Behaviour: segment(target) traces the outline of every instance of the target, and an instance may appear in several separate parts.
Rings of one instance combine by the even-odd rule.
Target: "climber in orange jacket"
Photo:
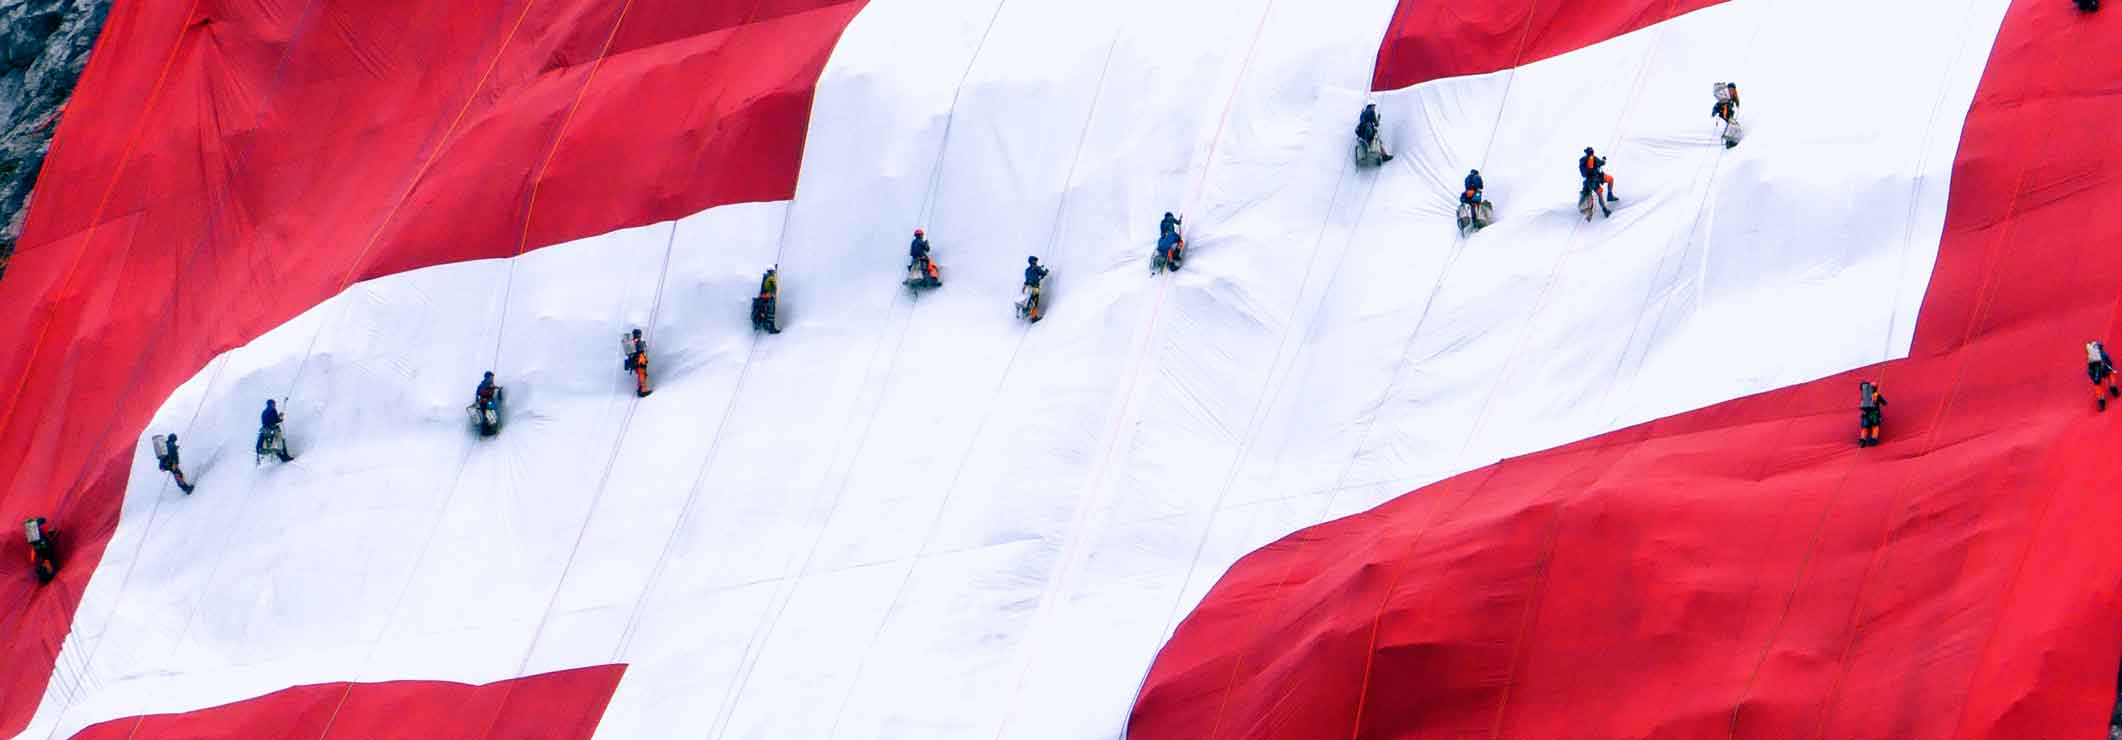
[[[625,352],[623,367],[635,375],[637,382],[637,397],[645,397],[651,393],[647,373],[649,363],[646,346],[641,330],[637,328],[632,330],[630,336],[623,338],[622,346]]]
[[[1880,442],[1880,432],[1883,421],[1883,408],[1887,402],[1877,385],[1869,381],[1860,381],[1860,447],[1877,446]]]

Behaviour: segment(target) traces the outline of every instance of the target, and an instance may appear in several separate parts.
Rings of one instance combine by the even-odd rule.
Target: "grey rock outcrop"
[[[0,269],[4,269],[6,255],[11,254],[22,225],[26,207],[59,118],[76,85],[109,10],[111,0],[0,0],[0,120],[5,126],[0,128]]]

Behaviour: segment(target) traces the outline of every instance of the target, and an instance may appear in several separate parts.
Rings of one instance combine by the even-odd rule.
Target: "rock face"
[[[27,204],[60,115],[71,95],[108,12],[111,0],[6,0],[0,3],[0,122],[5,122],[0,131],[0,270],[19,235]]]

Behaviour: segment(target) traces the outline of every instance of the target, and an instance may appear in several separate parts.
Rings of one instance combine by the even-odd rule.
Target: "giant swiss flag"
[[[2091,415],[2075,347],[2112,325],[2118,260],[2102,257],[2102,155],[2073,136],[2103,120],[2102,17],[2000,1],[1538,3],[1049,2],[533,0],[443,4],[190,0],[118,7],[61,131],[18,258],[0,289],[11,305],[1,454],[12,472],[0,513],[50,516],[68,535],[62,581],[0,580],[7,639],[0,728],[31,736],[1048,737],[2044,736],[2097,731],[2118,651],[2104,599],[2102,418]],[[1612,218],[1576,219],[1572,159],[1587,145],[1610,157],[1622,202]],[[1467,240],[1451,230],[1452,194],[1468,168],[1482,169],[1502,222]],[[508,429],[491,440],[467,432],[461,407],[483,369],[510,388]],[[1349,162],[1348,128],[1372,89],[1397,159],[1376,171]],[[1889,444],[1861,452],[1852,445],[1856,378],[1885,382]],[[265,397],[287,406],[295,463],[255,465],[249,446]],[[1029,327],[1009,315],[1026,254],[1052,266],[1051,319]],[[897,285],[912,228],[933,238],[947,286],[915,297]],[[1162,212],[1185,215],[1192,260],[1175,275],[1144,274]],[[752,335],[742,306],[767,266],[781,270],[784,334]],[[1708,116],[1710,82],[1740,81],[1748,140],[1725,151]],[[637,326],[649,336],[658,393],[636,400],[611,338]],[[180,433],[196,494],[180,495],[144,451],[147,434]]]

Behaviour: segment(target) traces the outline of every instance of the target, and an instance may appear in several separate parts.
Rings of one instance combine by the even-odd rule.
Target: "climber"
[[[1714,88],[1715,100],[1712,110],[1712,117],[1723,122],[1722,139],[1727,150],[1738,145],[1742,129],[1736,119],[1736,113],[1740,105],[1735,83],[1716,83]]]
[[[909,249],[910,259],[907,277],[903,283],[910,288],[932,288],[940,286],[940,271],[930,258],[931,249],[923,230],[916,229]]]
[[[1153,273],[1167,268],[1173,271],[1179,270],[1183,261],[1184,239],[1175,231],[1167,231],[1160,237],[1157,249],[1153,262]]]
[[[1619,201],[1613,192],[1613,177],[1605,172],[1606,159],[1596,156],[1592,148],[1586,147],[1584,156],[1577,163],[1583,180],[1580,195],[1579,211],[1588,222],[1591,218],[1592,207],[1595,202],[1605,215],[1611,217],[1611,207],[1606,204]],[[1599,196],[1603,193],[1603,201]]]
[[[1860,447],[1877,446],[1880,442],[1880,431],[1883,421],[1883,408],[1887,402],[1877,385],[1869,381],[1860,381]]]
[[[1183,258],[1184,241],[1179,231],[1182,224],[1181,219],[1166,211],[1160,223],[1160,235],[1157,250],[1153,256],[1152,274],[1166,268],[1177,271]]]
[[[48,583],[56,577],[58,562],[56,555],[58,531],[49,527],[44,517],[32,517],[25,520],[25,530],[27,542],[30,549],[30,558],[39,584]]]
[[[1037,256],[1028,256],[1028,265],[1025,269],[1022,291],[1024,297],[1017,305],[1019,317],[1027,319],[1032,322],[1036,322],[1043,318],[1041,300],[1043,290],[1042,286],[1049,273],[1049,269],[1039,264]]]
[[[634,375],[637,381],[637,397],[645,397],[651,393],[647,374],[649,362],[645,340],[640,329],[636,328],[628,335],[622,335],[622,347],[624,354],[623,368]]]
[[[1049,273],[1049,268],[1039,264],[1037,256],[1028,256],[1027,261],[1028,265],[1024,272],[1024,285],[1028,287],[1038,287]]]
[[[157,435],[152,438],[153,450],[158,462],[158,469],[171,473],[178,487],[186,494],[193,493],[194,487],[186,478],[180,466],[180,450],[177,436],[173,433],[168,435]]]
[[[1379,132],[1381,122],[1374,103],[1369,103],[1361,112],[1355,132],[1357,138],[1356,161],[1362,166],[1376,166],[1392,160],[1393,156],[1385,150]]]
[[[268,399],[264,409],[261,413],[261,427],[256,439],[255,450],[260,463],[267,457],[276,457],[282,462],[290,462],[294,458],[287,452],[282,425],[285,416],[276,408],[274,400]]]
[[[1584,151],[1584,157],[1578,161],[1578,167],[1587,187],[1600,190],[1604,193],[1606,202],[1617,202],[1618,198],[1613,191],[1613,178],[1603,170],[1607,163],[1606,159],[1595,155],[1593,148],[1587,147]]]
[[[776,274],[777,266],[766,271],[762,277],[758,296],[753,299],[751,311],[752,324],[755,331],[765,331],[771,334],[781,333],[777,323],[777,302],[778,282]]]
[[[1457,221],[1462,237],[1467,236],[1493,223],[1493,205],[1487,202],[1483,196],[1484,183],[1478,170],[1470,170],[1464,181],[1465,188],[1460,196],[1456,213]]]
[[[2109,397],[2122,396],[2122,388],[2118,388],[2114,366],[2102,343],[2096,340],[2087,342],[2086,347],[2088,359],[2087,370],[2092,382],[2097,409],[2103,412]],[[2103,393],[2102,384],[2106,386]]]
[[[497,433],[501,424],[501,410],[505,402],[505,389],[494,382],[494,372],[486,371],[475,391],[474,403],[466,409],[483,436],[491,436]]]

